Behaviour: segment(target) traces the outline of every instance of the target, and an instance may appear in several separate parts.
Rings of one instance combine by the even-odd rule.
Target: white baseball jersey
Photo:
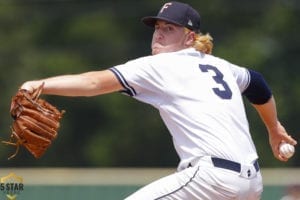
[[[248,86],[250,79],[248,70],[211,55],[202,54],[193,48],[189,48],[181,51],[169,53],[164,53],[152,56],[143,57],[112,68],[111,69],[116,75],[124,87],[126,92],[141,101],[150,104],[159,110],[161,116],[172,136],[175,148],[181,160],[178,169],[180,170],[186,168],[189,162],[198,157],[207,155],[226,159],[242,163],[250,163],[258,158],[250,133],[241,94]]]

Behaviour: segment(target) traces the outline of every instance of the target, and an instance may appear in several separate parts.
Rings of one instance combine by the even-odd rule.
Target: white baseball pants
[[[241,165],[240,172],[228,169],[225,169],[219,166],[214,165],[210,157],[203,157],[196,164],[181,171],[160,179],[142,188],[124,200],[256,200],[260,199],[263,189],[261,173],[260,173],[259,168],[254,169],[253,164],[245,165]]]

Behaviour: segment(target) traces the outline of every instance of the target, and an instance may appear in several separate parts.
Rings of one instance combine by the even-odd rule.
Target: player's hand
[[[41,84],[41,82],[37,81],[28,81],[24,83],[23,83],[20,88],[21,90],[25,90],[29,92],[30,93],[31,93],[38,88]]]
[[[276,128],[275,126],[272,130],[268,130],[269,132],[269,142],[274,155],[278,160],[283,161],[288,161],[288,158],[283,157],[280,153],[279,151],[279,147],[280,143],[284,142],[288,143],[292,145],[296,145],[297,143],[297,141],[290,136],[286,131],[284,127],[282,126],[280,122],[278,122]]]

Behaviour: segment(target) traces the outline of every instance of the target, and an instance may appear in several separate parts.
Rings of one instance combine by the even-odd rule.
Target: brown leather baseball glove
[[[60,121],[63,115],[64,111],[59,111],[56,107],[52,105],[44,99],[40,99],[39,97],[42,92],[44,84],[43,84],[31,93],[26,90],[20,89],[12,99],[10,113],[14,120],[12,127],[11,126],[12,131],[10,141],[1,141],[4,143],[9,145],[13,145],[17,147],[16,152],[11,156],[7,159],[10,159],[16,156],[19,150],[19,146],[23,146],[36,158],[40,158],[51,144],[53,140],[57,137],[57,133],[60,126]]]

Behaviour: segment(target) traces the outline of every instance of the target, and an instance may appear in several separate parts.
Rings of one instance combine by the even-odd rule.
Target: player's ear
[[[192,31],[188,31],[186,35],[186,39],[185,44],[186,46],[190,47],[194,45],[195,37],[196,33]]]

